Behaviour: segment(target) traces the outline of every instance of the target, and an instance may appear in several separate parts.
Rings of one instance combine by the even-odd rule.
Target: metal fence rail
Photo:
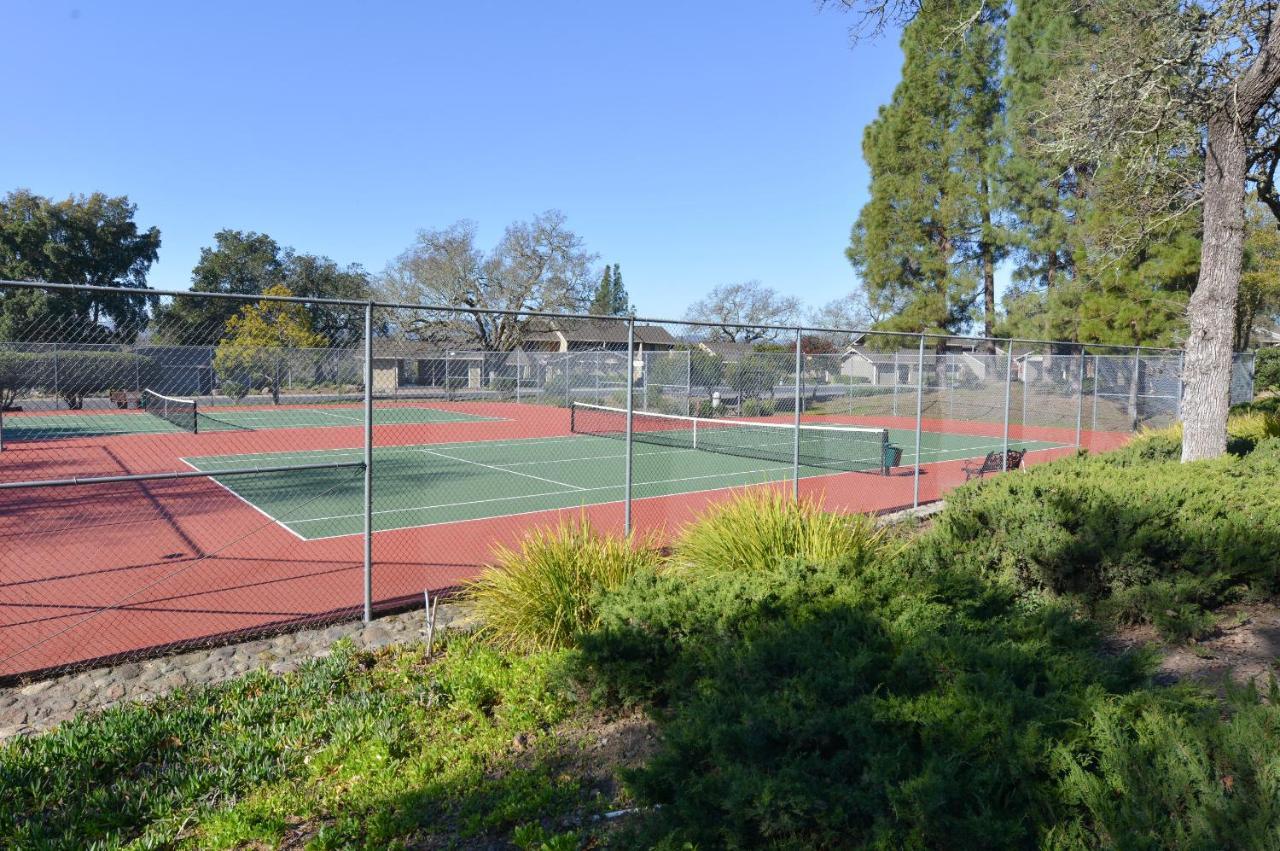
[[[581,518],[604,532],[666,534],[741,488],[775,488],[843,512],[879,512],[939,499],[991,452],[1024,451],[1027,464],[1118,444],[1136,429],[1176,422],[1180,407],[1179,351],[794,327],[763,329],[767,339],[750,346],[719,339],[694,321],[505,312],[338,300],[148,292],[149,318],[130,328],[97,321],[57,301],[74,292],[80,305],[137,290],[0,282],[0,290],[41,290],[54,308],[43,318],[8,323],[0,354],[0,679],[331,620],[371,616],[467,581],[500,545],[509,547],[530,529]],[[508,351],[485,350],[466,337],[478,316],[494,315],[543,332],[526,334]],[[1238,401],[1252,397],[1252,356],[1243,354],[1225,391]],[[337,346],[318,336],[317,327],[337,329]],[[202,307],[184,315],[174,304]]]

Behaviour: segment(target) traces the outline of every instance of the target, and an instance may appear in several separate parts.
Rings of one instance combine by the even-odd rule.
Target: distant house
[[[877,385],[916,385],[920,354],[918,349],[881,350],[866,345],[866,337],[860,337],[842,352],[840,373],[856,382]],[[938,355],[947,356],[942,368],[954,377],[987,380],[1003,376],[1003,366],[1007,357],[1006,350],[998,345],[992,354],[987,341],[961,337],[951,337],[941,342],[928,340],[924,354],[925,372],[936,370]]]

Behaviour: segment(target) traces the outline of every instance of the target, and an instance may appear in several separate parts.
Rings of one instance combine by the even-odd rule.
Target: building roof
[[[627,323],[624,316],[615,321],[591,318],[577,319],[531,319],[523,338],[529,342],[559,342],[562,335],[569,343],[625,344],[627,340]],[[662,326],[637,324],[634,329],[635,342],[642,344],[675,346],[678,341]]]

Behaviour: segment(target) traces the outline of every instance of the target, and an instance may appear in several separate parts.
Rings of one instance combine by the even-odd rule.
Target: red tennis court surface
[[[0,490],[0,679],[309,622],[358,616],[362,601],[362,539],[359,535],[304,541],[212,479],[172,480]],[[0,482],[191,470],[179,458],[359,448],[361,429],[340,427],[204,433],[121,434],[8,444],[0,455]],[[529,528],[554,522],[561,516],[584,514],[602,531],[621,532],[624,506],[611,503],[377,532],[372,539],[374,605],[385,610],[419,601],[423,591],[449,589],[475,575],[498,545],[513,545]],[[431,408],[493,419],[375,426],[375,445],[391,446],[568,436],[568,410],[516,403],[432,401]],[[908,467],[888,476],[842,473],[802,479],[801,493],[837,510],[880,513],[912,505],[913,475]],[[635,529],[668,536],[710,504],[733,494],[728,488],[634,500]],[[1075,429],[1010,426],[1010,440],[1053,442],[1061,447],[1028,453],[1027,463],[1039,463],[1075,452]],[[964,481],[961,460],[924,465],[920,479],[920,501],[933,501]],[[990,438],[1004,434],[1002,424],[924,420],[925,431]],[[915,418],[825,416],[813,421],[914,429]],[[1082,443],[1091,450],[1111,448],[1126,441],[1128,434],[1084,432]],[[342,488],[363,475],[358,468],[320,473]]]

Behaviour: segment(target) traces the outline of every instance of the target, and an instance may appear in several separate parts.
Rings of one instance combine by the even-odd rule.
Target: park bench
[[[1019,468],[1025,454],[1025,450],[1010,449],[1006,452],[996,451],[989,452],[980,465],[964,465],[962,469],[965,473],[966,481],[976,478],[981,478],[989,473],[995,473]]]
[[[109,400],[121,409],[126,409],[131,406],[137,408],[141,407],[141,403],[139,394],[121,390],[110,391]]]

